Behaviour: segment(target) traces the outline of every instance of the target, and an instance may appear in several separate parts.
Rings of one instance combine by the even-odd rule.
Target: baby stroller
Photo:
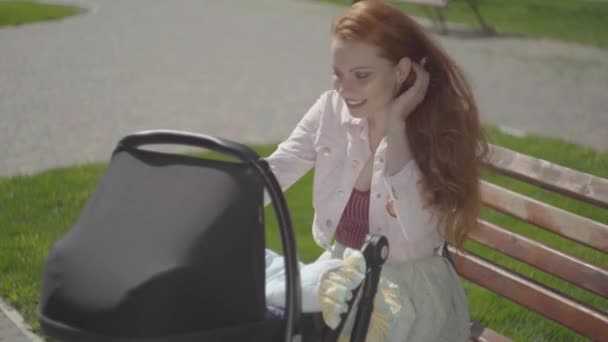
[[[123,138],[114,150],[108,167],[72,229],[53,246],[47,258],[43,276],[41,301],[37,311],[43,333],[62,342],[144,342],[257,341],[335,341],[344,323],[334,331],[324,326],[320,313],[302,314],[296,244],[287,205],[280,187],[265,160],[246,146],[222,138],[177,131],[156,130],[134,133]],[[273,202],[280,229],[286,272],[286,305],[283,317],[269,319],[265,301],[264,263],[265,241],[263,196],[266,189]],[[383,236],[368,236],[363,252],[367,263],[366,279],[359,288],[361,294],[352,334],[352,341],[363,341],[366,335],[382,265],[388,256],[388,243]],[[202,158],[149,150],[141,147],[156,144],[182,145],[207,149],[238,158],[237,162]]]

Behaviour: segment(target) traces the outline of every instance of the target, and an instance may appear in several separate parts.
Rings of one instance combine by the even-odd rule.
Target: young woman
[[[345,247],[360,248],[366,233],[381,234],[388,238],[390,245],[389,259],[383,270],[384,279],[398,285],[401,310],[386,339],[392,341],[464,341],[468,339],[469,321],[467,301],[462,285],[451,264],[443,255],[445,239],[459,245],[476,223],[480,203],[479,182],[481,160],[487,149],[473,95],[459,68],[429,37],[419,25],[401,11],[381,1],[366,0],[357,2],[333,23],[332,30],[331,57],[334,90],[324,92],[303,117],[291,134],[267,160],[283,188],[287,188],[314,167],[313,203],[315,212],[312,230],[315,242],[327,250],[325,256],[341,257]]]

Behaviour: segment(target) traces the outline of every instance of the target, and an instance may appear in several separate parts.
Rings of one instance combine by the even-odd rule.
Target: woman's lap
[[[440,256],[432,256],[425,258],[411,261],[397,265],[384,265],[382,275],[385,279],[398,285],[401,303],[401,310],[398,321],[392,334],[391,341],[467,341],[469,334],[469,315],[467,299],[459,277],[448,260]],[[339,244],[332,252],[325,252],[319,259],[339,257],[343,249]]]

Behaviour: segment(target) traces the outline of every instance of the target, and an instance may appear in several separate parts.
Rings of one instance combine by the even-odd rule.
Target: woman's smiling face
[[[333,68],[333,87],[341,95],[349,109],[351,116],[359,118],[369,118],[381,113],[394,97],[397,83],[397,67],[387,59],[381,57],[381,50],[374,45],[333,37],[331,45],[331,60]]]

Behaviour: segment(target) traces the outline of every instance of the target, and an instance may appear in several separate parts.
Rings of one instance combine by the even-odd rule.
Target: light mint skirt
[[[401,308],[396,324],[394,324],[387,340],[393,342],[440,342],[449,341],[459,342],[468,340],[470,333],[468,302],[460,279],[449,261],[444,257],[438,255],[394,265],[384,265],[382,275],[385,279],[398,285]],[[345,246],[336,242],[331,251],[326,252],[319,258],[341,258]],[[345,326],[346,331],[351,326],[354,315],[351,315]],[[382,341],[367,341],[371,342],[384,342]]]

